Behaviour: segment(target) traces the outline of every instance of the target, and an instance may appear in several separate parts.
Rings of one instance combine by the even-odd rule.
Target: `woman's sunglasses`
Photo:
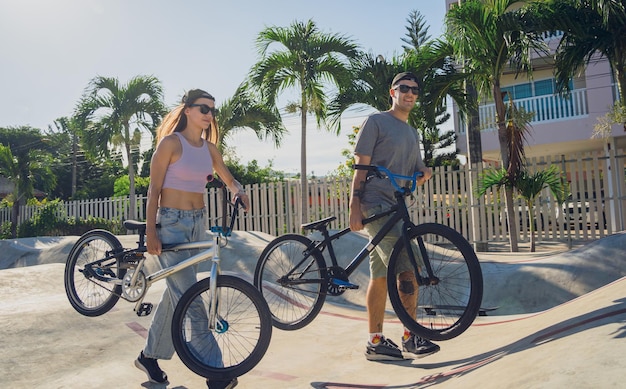
[[[393,89],[395,89],[399,90],[402,93],[408,93],[410,89],[414,95],[419,95],[419,87],[416,86],[412,87],[402,84],[403,85],[398,85],[398,86]]]
[[[217,111],[218,110],[214,107],[211,107],[206,104],[191,104],[190,107],[198,107],[200,108],[200,112],[205,115],[209,113],[210,113],[214,116],[216,115]]]

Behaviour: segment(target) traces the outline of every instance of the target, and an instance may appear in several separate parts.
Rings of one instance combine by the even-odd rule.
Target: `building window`
[[[517,100],[539,96],[551,95],[555,94],[556,88],[555,83],[555,79],[551,78],[530,83],[526,83],[503,87],[502,92],[506,91],[505,101],[509,101],[510,98]],[[572,91],[573,89],[573,82],[570,80],[569,86]]]

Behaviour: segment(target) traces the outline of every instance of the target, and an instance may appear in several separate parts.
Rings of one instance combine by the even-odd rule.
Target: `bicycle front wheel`
[[[272,322],[268,307],[260,292],[249,283],[237,277],[221,274],[217,279],[216,298],[216,311],[217,317],[214,328],[210,328],[208,316],[212,299],[209,278],[199,281],[183,294],[175,309],[172,325],[172,337],[175,350],[185,365],[195,373],[206,378],[227,380],[243,375],[255,367],[261,360],[269,346],[272,332]]]
[[[309,324],[319,313],[324,303],[328,286],[324,257],[317,251],[312,251],[313,242],[305,236],[294,234],[286,234],[275,239],[267,245],[260,257],[255,270],[254,281],[255,286],[260,290],[268,304],[271,313],[274,326],[283,330],[297,330]]]
[[[391,303],[398,317],[405,327],[414,333],[427,339],[440,341],[451,339],[461,334],[472,324],[478,313],[482,299],[483,289],[482,273],[479,262],[473,249],[464,237],[456,231],[444,225],[433,223],[428,223],[412,227],[407,233],[416,262],[407,266],[406,247],[401,239],[395,246],[390,259],[387,278],[388,290]],[[415,267],[419,268],[419,273],[424,280],[417,289],[417,308],[415,308],[415,294],[409,294],[413,288],[408,283],[415,275]],[[428,266],[433,271],[429,277]]]
[[[123,251],[122,245],[114,235],[105,230],[93,230],[82,235],[72,248],[67,258],[64,275],[64,282],[66,293],[70,303],[76,311],[85,316],[99,316],[111,310],[119,299],[122,289],[120,280],[124,277],[126,270],[121,268],[119,258],[114,255]]]

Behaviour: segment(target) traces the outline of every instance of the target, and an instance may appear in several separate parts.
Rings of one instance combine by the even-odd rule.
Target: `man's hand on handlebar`
[[[417,177],[416,184],[418,185],[422,185],[428,180],[432,177],[432,169],[427,167],[424,168],[420,170],[423,174],[421,177]]]

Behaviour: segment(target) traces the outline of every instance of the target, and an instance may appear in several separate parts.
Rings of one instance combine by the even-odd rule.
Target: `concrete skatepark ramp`
[[[269,350],[259,365],[240,379],[240,388],[454,388],[621,387],[626,363],[626,235],[621,233],[568,250],[565,246],[541,253],[479,253],[485,277],[485,305],[498,305],[498,309],[478,319],[465,333],[454,339],[440,343],[442,351],[421,360],[387,363],[367,362],[363,356],[367,325],[363,306],[367,267],[355,276],[362,289],[348,292],[345,299],[327,302],[320,316],[307,327],[291,332],[275,330]],[[130,304],[122,301],[110,312],[101,317],[87,318],[76,313],[67,302],[63,286],[64,260],[75,237],[0,241],[3,268],[0,272],[0,323],[3,351],[0,355],[0,388],[204,388],[204,380],[191,372],[175,357],[160,364],[170,377],[170,386],[149,384],[144,374],[132,364],[142,346],[151,317],[136,317]],[[223,269],[249,278],[259,253],[272,237],[261,233],[237,233],[223,252]],[[398,342],[403,327],[391,312],[386,319],[385,334]],[[347,257],[364,239],[355,233],[340,250]],[[165,283],[159,282],[151,289],[147,300],[157,303]],[[131,244],[137,238],[123,237]]]

